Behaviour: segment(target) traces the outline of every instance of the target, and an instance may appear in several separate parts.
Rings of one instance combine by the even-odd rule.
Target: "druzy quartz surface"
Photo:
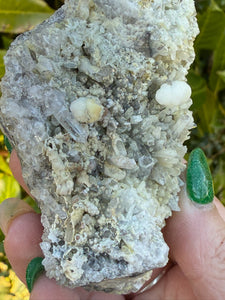
[[[187,150],[183,143],[188,137],[189,129],[193,127],[192,115],[189,109],[191,102],[190,96],[191,92],[185,78],[188,69],[194,58],[193,41],[198,32],[193,1],[189,0],[68,0],[54,15],[31,31],[19,36],[12,44],[5,58],[6,72],[1,84],[0,117],[1,128],[16,150],[21,161],[24,180],[41,208],[44,230],[41,246],[45,257],[43,263],[48,277],[56,279],[60,284],[71,287],[82,286],[89,290],[101,290],[113,293],[127,293],[137,291],[150,277],[152,270],[166,265],[168,258],[168,249],[161,232],[167,218],[172,215],[172,210],[178,210],[178,193],[182,184],[179,176],[184,168],[182,158]]]

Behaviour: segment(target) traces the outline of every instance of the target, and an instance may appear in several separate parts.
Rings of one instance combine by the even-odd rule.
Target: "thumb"
[[[197,204],[189,199],[185,185],[180,196],[180,203],[181,211],[175,213],[168,223],[165,232],[165,238],[171,250],[171,256],[176,262],[190,283],[194,293],[198,299],[207,300],[213,300],[224,299],[225,287],[225,222],[223,218],[225,215],[225,209],[215,197],[213,202],[206,204]]]

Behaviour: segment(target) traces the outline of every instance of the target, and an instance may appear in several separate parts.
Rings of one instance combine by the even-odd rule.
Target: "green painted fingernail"
[[[191,200],[199,204],[207,204],[212,202],[214,197],[214,190],[212,176],[204,152],[199,148],[195,148],[191,153],[188,160],[186,179],[186,186],[188,195]]]
[[[9,152],[11,155],[11,153],[13,149],[7,137],[4,135],[4,141],[5,145]]]
[[[26,272],[26,278],[27,286],[30,293],[32,291],[35,280],[39,277],[42,272],[44,272],[44,267],[42,264],[43,258],[41,257],[37,257],[33,259],[32,259],[28,265]]]

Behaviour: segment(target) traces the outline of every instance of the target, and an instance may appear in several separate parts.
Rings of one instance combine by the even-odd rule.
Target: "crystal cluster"
[[[90,290],[94,289],[115,293],[125,293],[137,291],[150,276],[152,269],[164,266],[168,259],[168,248],[160,231],[173,210],[178,210],[178,193],[182,184],[179,176],[184,168],[182,158],[187,150],[183,143],[188,137],[189,130],[193,125],[192,113],[188,110],[191,104],[190,91],[185,78],[188,69],[194,58],[193,41],[198,32],[193,0],[67,0],[64,5],[51,17],[33,30],[18,37],[12,44],[5,58],[6,72],[1,84],[0,117],[1,128],[16,150],[21,161],[24,179],[41,208],[44,231],[41,245],[45,258],[43,262],[48,276],[69,287],[82,286]]]

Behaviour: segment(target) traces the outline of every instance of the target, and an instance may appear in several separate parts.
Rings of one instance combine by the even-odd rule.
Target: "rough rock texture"
[[[82,286],[88,289],[96,289],[116,293],[126,293],[138,290],[150,276],[152,269],[166,265],[168,257],[168,247],[164,241],[161,230],[173,210],[178,210],[178,193],[182,183],[179,176],[184,167],[181,159],[187,150],[182,144],[188,138],[189,130],[193,125],[192,114],[188,109],[191,104],[189,89],[184,81],[188,69],[194,58],[193,41],[198,31],[193,0],[67,0],[65,5],[48,20],[33,30],[18,37],[13,43],[5,58],[6,72],[1,85],[0,120],[2,129],[16,150],[21,160],[24,179],[41,208],[44,231],[41,247],[45,256],[44,263],[48,276],[69,287]]]

